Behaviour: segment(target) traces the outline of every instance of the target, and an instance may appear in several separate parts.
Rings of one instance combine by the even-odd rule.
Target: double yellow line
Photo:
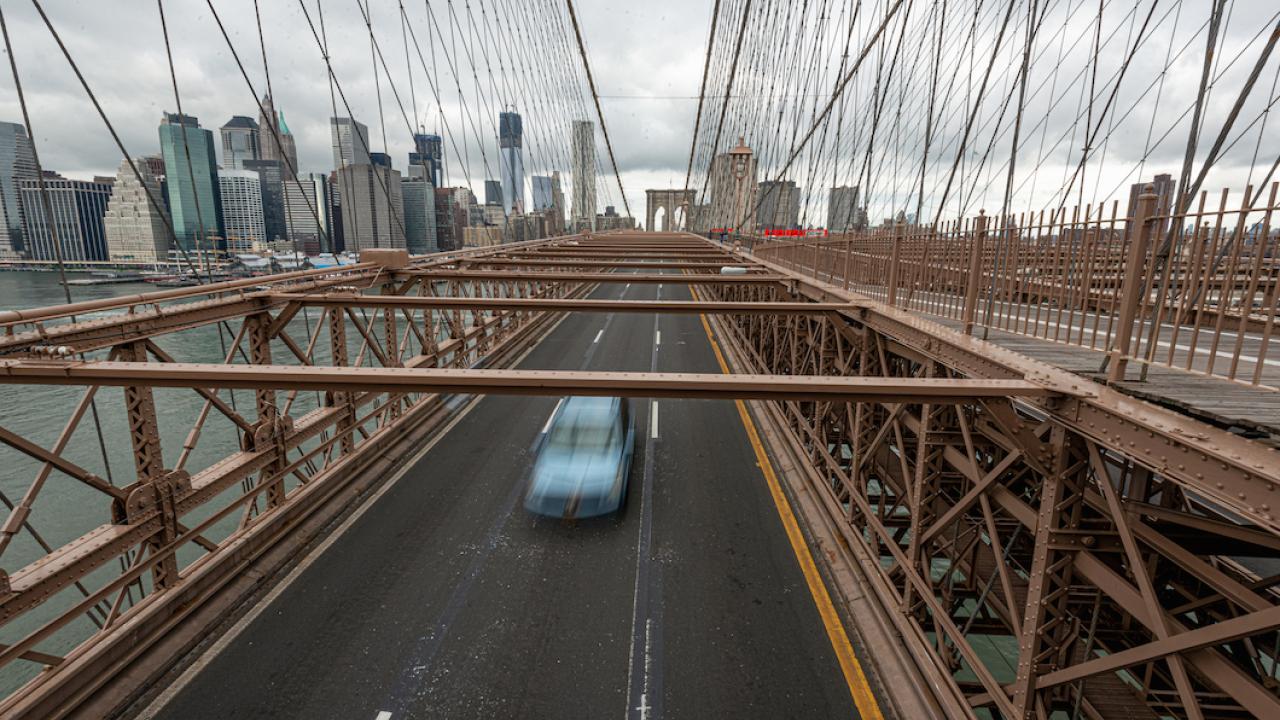
[[[862,720],[883,720],[883,715],[852,647],[845,629],[805,540],[794,513],[765,451],[758,432],[743,400],[735,400],[736,407],[773,500],[781,522],[821,618],[854,703]],[[705,315],[699,316],[722,373],[731,374]]]

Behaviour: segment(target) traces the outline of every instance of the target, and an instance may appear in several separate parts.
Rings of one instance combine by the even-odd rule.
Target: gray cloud
[[[156,7],[143,2],[45,2],[47,11],[131,155],[158,152],[157,128],[162,112],[176,110]],[[604,96],[695,95],[701,72],[699,57],[710,9],[669,0],[644,5],[579,2],[579,16],[589,46],[597,87]],[[114,173],[121,155],[32,6],[19,3],[5,8],[43,165],[75,177]],[[455,184],[462,182],[462,166],[469,165],[473,187],[496,173],[495,120],[500,101],[492,96],[480,44],[472,44],[485,96],[479,96],[463,49],[454,55],[470,114],[464,113],[435,28],[449,41],[461,43],[471,26],[462,4],[454,4],[456,28],[445,3],[433,3],[437,26],[430,22],[423,3],[405,3],[409,19],[441,94],[438,106],[412,44],[409,57],[420,123],[435,131],[452,130],[445,147]],[[334,113],[322,57],[298,2],[273,1],[261,3],[272,88],[298,145],[302,171],[325,171],[332,165],[327,118]],[[204,1],[168,0],[165,7],[184,110],[213,132],[234,114],[257,116],[257,107]],[[678,100],[606,99],[601,101],[631,203],[643,203],[643,188],[650,176],[670,175],[677,166],[683,171],[696,103]],[[358,119],[369,125],[373,149],[383,149],[369,39],[356,2],[327,2],[324,8],[325,27],[337,78]],[[409,83],[397,5],[374,0],[371,4],[375,32],[391,71],[391,84],[379,66],[387,149],[401,168],[412,145],[406,121],[392,94],[392,82],[410,111]],[[568,120],[579,112],[553,119],[532,108],[519,108],[525,117],[528,170],[547,171],[567,157]],[[267,89],[250,0],[222,0],[214,3],[258,93]],[[477,30],[494,33],[494,8],[515,9],[509,2],[472,3]],[[0,118],[16,121],[21,117],[10,77],[0,78]],[[490,58],[497,74],[496,47],[489,45]],[[318,21],[314,2],[307,1],[312,20]],[[488,27],[482,27],[480,9],[485,10]],[[347,114],[339,98],[338,115]]]
[[[383,150],[381,125],[386,124],[386,148],[402,169],[411,146],[409,124],[447,132],[446,153],[453,184],[467,182],[480,191],[482,179],[496,175],[496,114],[503,102],[516,102],[525,119],[528,172],[567,169],[568,120],[595,115],[589,103],[556,112],[549,105],[576,94],[544,77],[553,98],[527,83],[528,73],[558,57],[553,43],[522,8],[562,9],[558,1],[434,3],[435,25],[429,19],[426,2],[406,2],[406,13],[427,60],[425,73],[411,45],[407,66],[397,3],[371,0],[374,30],[390,67],[391,83],[379,66],[376,86],[368,35],[355,0],[324,2],[325,28],[336,74],[356,117],[370,126],[373,149]],[[645,188],[683,186],[712,4],[664,0],[642,3],[579,0],[577,8],[632,213],[642,216]],[[46,9],[132,155],[158,152],[157,126],[163,111],[176,109],[156,9],[152,3],[45,0]],[[1115,106],[1127,118],[1110,123],[1105,163],[1090,170],[1089,188],[1122,186],[1146,153],[1143,173],[1178,170],[1187,131],[1181,114],[1194,98],[1202,56],[1201,7],[1186,7],[1174,32],[1173,17],[1164,18],[1149,46],[1136,56]],[[44,166],[78,177],[114,173],[121,155],[31,5],[17,2],[5,8]],[[1081,143],[1077,85],[1065,96],[1062,89],[1088,62],[1093,8],[1074,2],[1047,21],[1041,60],[1034,69],[1026,118],[1037,139],[1018,160],[1023,173],[1040,164],[1035,202],[1058,186]],[[273,91],[297,140],[302,171],[327,171],[332,164],[327,119],[333,112],[323,60],[298,1],[272,0],[261,2]],[[204,0],[166,0],[166,9],[184,110],[214,131],[234,114],[257,116],[257,108]],[[1222,44],[1223,63],[1205,127],[1216,131],[1261,44],[1254,37],[1276,10],[1269,0],[1237,0]],[[899,204],[919,156],[923,94],[907,97],[898,144],[876,147],[877,200],[887,208]],[[1273,121],[1259,140],[1257,125],[1218,163],[1206,186],[1243,185],[1257,147],[1260,165],[1280,154],[1280,135]],[[251,0],[214,0],[258,93],[266,88]],[[995,130],[998,105],[1012,90],[1018,53],[1009,48],[993,80],[972,147],[985,148]],[[955,101],[938,131],[930,162],[944,168],[959,141],[966,105]],[[1120,30],[1100,54],[1100,81],[1123,62],[1129,8],[1118,6],[1106,19]],[[865,129],[874,76],[868,71],[852,83],[845,99],[850,126]],[[1266,105],[1280,58],[1272,58],[1236,130],[1242,130]],[[725,128],[723,150],[743,131],[762,152],[779,143],[770,126]],[[0,72],[0,119],[21,119],[11,80]],[[996,178],[1007,157],[1007,120],[996,135],[988,174]],[[1138,98],[1185,39],[1193,44],[1171,65],[1159,93]],[[621,204],[601,141],[602,201]],[[808,128],[808,114],[792,107],[786,124]],[[417,116],[406,121],[391,91],[394,86],[409,113],[416,100]],[[861,157],[866,147],[846,142],[842,157]],[[791,174],[805,183],[813,168],[802,161]],[[950,53],[960,63],[972,49],[957,42]],[[457,84],[441,46],[448,45],[460,77]],[[761,172],[765,176],[781,164],[776,149]],[[514,98],[498,97],[508,83],[524,90]],[[984,28],[974,45],[990,42],[993,28]],[[478,63],[479,93],[466,52]],[[978,193],[971,200],[991,206],[991,194]],[[917,85],[925,63],[916,63],[916,76],[902,76]],[[821,192],[815,192],[814,217],[821,217]],[[313,20],[318,20],[315,0],[304,0]],[[509,57],[518,57],[529,67],[512,69]],[[569,71],[580,76],[574,47]],[[833,67],[837,50],[820,60]],[[1235,66],[1225,64],[1244,49]],[[438,82],[439,102],[430,90]],[[515,26],[527,35],[512,37]]]

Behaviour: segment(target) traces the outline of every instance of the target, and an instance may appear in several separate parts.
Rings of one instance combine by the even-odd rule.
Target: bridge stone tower
[[[696,191],[692,190],[662,189],[648,189],[646,193],[646,218],[645,229],[651,232],[657,230],[662,232],[683,230],[690,227],[689,216],[695,201]],[[655,228],[656,214],[659,209],[665,210],[660,228]],[[677,223],[674,219],[677,210],[684,210],[683,223]]]

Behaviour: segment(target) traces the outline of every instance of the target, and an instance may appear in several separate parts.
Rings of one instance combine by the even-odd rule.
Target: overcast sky
[[[369,41],[357,0],[322,0],[328,41],[337,78],[357,118],[370,126],[373,150],[383,150],[377,96],[381,92],[387,147],[397,168],[403,169],[412,148],[407,115],[402,115],[392,90],[409,106],[410,75],[418,108],[416,123],[445,134],[451,185],[468,181],[479,196],[485,177],[497,177],[494,121],[499,106],[507,102],[519,103],[525,124],[526,170],[530,175],[562,166],[568,145],[568,121],[594,117],[594,108],[574,106],[553,116],[538,103],[538,93],[511,98],[478,92],[467,63],[467,36],[493,41],[509,36],[488,12],[529,29],[535,54],[547,53],[546,30],[520,20],[520,14],[564,5],[557,0],[405,1],[409,26],[426,58],[405,57],[398,4],[392,0],[371,0],[374,31],[391,70],[375,87]],[[644,218],[644,189],[683,186],[712,3],[685,0],[577,0],[578,13],[633,216]],[[155,3],[148,0],[41,0],[131,155],[158,153],[157,126],[163,112],[176,110]],[[44,166],[74,177],[116,173],[120,153],[30,2],[5,3],[10,32]],[[328,117],[334,113],[320,49],[296,0],[261,0],[270,77],[279,108],[296,138],[302,171],[328,171],[332,166]],[[204,0],[164,0],[184,110],[215,132],[233,115],[258,116],[252,97]],[[1153,127],[1173,129],[1167,142],[1152,151],[1147,170],[1176,171],[1185,133],[1176,116],[1194,95],[1201,55],[1199,47],[1175,59],[1162,87],[1162,106],[1153,92],[1141,101],[1136,94],[1149,83],[1129,81],[1116,105],[1135,110],[1115,129],[1111,160],[1090,176],[1090,185],[1127,187],[1124,171],[1133,170]],[[1082,139],[1058,133],[1058,126],[1071,128],[1079,94],[1073,88],[1063,105],[1051,105],[1048,88],[1059,91],[1087,60],[1093,2],[1062,0],[1052,5],[1066,20],[1056,30],[1054,17],[1047,23],[1029,104],[1053,119],[1042,130],[1048,141],[1033,149],[1042,154],[1018,168],[1027,173],[1041,161],[1045,177],[1062,177]],[[1248,54],[1220,80],[1210,121],[1225,116],[1238,86],[1261,46],[1257,31],[1275,20],[1275,0],[1232,0],[1226,56],[1243,47]],[[1171,48],[1200,31],[1207,1],[1160,4],[1155,26],[1160,34],[1134,60],[1134,75],[1155,79]],[[259,93],[265,86],[252,0],[213,0]],[[1280,123],[1242,140],[1221,165],[1234,173],[1210,177],[1225,184],[1238,183],[1254,152],[1268,165],[1280,151]],[[978,130],[1009,133],[996,119],[1000,100],[1012,93],[1017,46],[1007,44],[988,93],[995,100],[979,117]],[[1123,47],[1142,15],[1127,3],[1108,5],[1108,20],[1120,29],[1112,46],[1103,49],[1108,67],[1098,74],[1100,92],[1105,92],[1109,68],[1124,62]],[[1280,57],[1272,57],[1242,118],[1252,120],[1274,95]],[[918,141],[908,134],[895,137],[891,156],[875,162],[895,170],[901,163],[904,178],[919,155]],[[874,75],[862,74],[848,92],[854,126],[866,126],[866,99],[875,88]],[[948,109],[949,124],[940,131],[938,168],[949,166],[945,142],[955,141],[966,114],[961,102]],[[923,102],[918,95],[893,96],[901,104],[904,134],[922,128]],[[21,122],[21,115],[8,71],[0,72],[0,119]],[[902,206],[899,181],[882,168],[877,198],[889,206]],[[996,193],[1004,186],[998,152],[985,170]],[[600,205],[618,203],[616,184],[602,182]],[[927,23],[932,3],[916,3],[910,22]],[[994,34],[994,21],[974,41],[978,48]],[[454,64],[446,62],[438,37],[450,44]],[[962,43],[953,43],[957,57],[976,55]],[[1057,157],[1046,152],[1056,137],[1062,147]],[[458,73],[464,102],[459,102],[452,73]],[[1059,182],[1046,180],[1036,192],[1049,192]],[[602,141],[599,150],[602,168],[610,176]],[[863,5],[871,20],[881,3]],[[580,89],[560,89],[580,103]],[[316,0],[303,0],[316,21]],[[1009,37],[1021,37],[1021,28],[1015,19]],[[877,152],[887,153],[887,141],[879,139]],[[429,85],[438,81],[438,105]],[[975,194],[970,214],[984,199]],[[859,37],[876,25],[868,20]],[[485,49],[472,45],[474,59]]]
[[[606,117],[633,212],[643,217],[644,188],[683,184],[696,99],[637,99],[633,96],[697,96],[711,3],[655,0],[642,3],[579,0],[577,7]],[[44,0],[45,8],[131,155],[158,153],[157,126],[163,113],[175,107],[155,3],[142,1]],[[74,177],[114,174],[122,156],[30,3],[12,1],[4,7],[44,166]],[[273,91],[297,143],[302,171],[328,171],[332,166],[328,118],[332,113],[322,57],[297,1],[264,0],[262,8]],[[234,114],[258,116],[257,108],[203,0],[166,0],[165,7],[184,110],[214,132]],[[325,22],[336,74],[358,119],[369,125],[373,150],[381,150],[368,36],[355,1],[327,0],[324,4]],[[216,0],[214,4],[260,92],[264,86],[252,0]],[[400,93],[408,94],[397,4],[373,0],[374,26]],[[395,166],[403,170],[413,144],[384,79],[382,86],[389,147]],[[0,80],[0,119],[22,122],[8,69]],[[405,3],[422,48],[434,37],[423,2]],[[477,143],[471,143],[473,189],[480,194],[483,171]],[[450,33],[447,4],[432,2],[443,34]],[[526,145],[534,140],[537,116],[524,110]],[[443,61],[438,70],[441,86],[453,85]],[[425,106],[422,77],[417,77],[418,103]],[[466,24],[461,2],[454,4],[460,27]],[[527,157],[528,172],[538,170]],[[478,106],[469,86],[463,89]],[[488,159],[494,164],[491,138]],[[616,201],[616,185],[608,189]]]

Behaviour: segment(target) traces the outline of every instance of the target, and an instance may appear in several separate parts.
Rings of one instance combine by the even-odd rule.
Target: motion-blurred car
[[[537,514],[565,518],[583,518],[606,514],[620,509],[625,501],[634,443],[634,421],[627,399],[615,397],[569,397],[560,403],[539,443],[525,498],[525,509]]]

